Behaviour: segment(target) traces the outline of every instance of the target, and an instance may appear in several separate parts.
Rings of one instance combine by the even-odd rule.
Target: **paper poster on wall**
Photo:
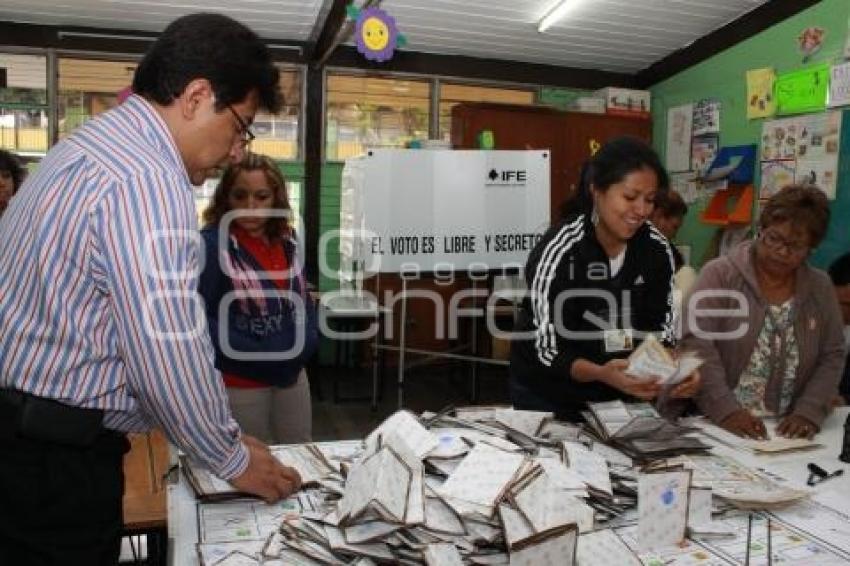
[[[831,72],[829,96],[829,107],[835,107],[850,104],[850,62],[846,62],[832,67]]]
[[[690,171],[691,144],[693,117],[693,104],[668,108],[667,123],[666,166],[669,171],[674,172]]]
[[[786,119],[784,120],[776,120],[765,122],[762,129],[761,150],[761,160],[794,159],[797,153],[797,142],[802,131],[797,129],[799,125],[797,119]],[[807,130],[806,135],[809,135]]]
[[[831,111],[826,113],[812,115],[798,118],[797,122],[801,137],[797,150],[798,166],[800,161],[833,161],[837,166],[839,146],[839,136],[841,128],[842,116],[842,111]]]
[[[691,161],[691,166],[696,177],[702,177],[715,158],[719,148],[719,138],[716,134],[707,136],[695,137],[692,142]]]
[[[806,116],[802,123],[803,127],[808,129],[809,135],[802,140],[797,152],[797,167],[795,179],[796,182],[813,184],[821,188],[826,194],[829,199],[834,199],[836,194],[836,185],[838,169],[840,136],[842,117],[842,111],[833,111],[822,114]]]
[[[761,184],[759,194],[759,199],[767,199],[771,197],[780,189],[785,186],[794,182],[796,169],[794,160],[777,160],[775,161],[766,161],[761,163]]]
[[[720,132],[720,113],[721,105],[720,101],[711,99],[704,99],[694,104],[692,134],[694,136],[702,136],[708,134],[716,134]]]
[[[772,194],[783,185],[793,181],[811,183],[821,188],[830,199],[835,199],[842,115],[842,111],[836,110],[827,112],[764,122],[762,134],[761,160],[770,163],[779,160],[789,160],[794,169],[789,180],[788,175],[788,163],[769,165],[762,163],[762,192]]]
[[[695,203],[699,198],[699,193],[697,184],[692,173],[675,173],[670,175],[670,188],[675,191],[681,196],[685,203],[689,205]]]
[[[823,63],[803,69],[782,74],[776,78],[775,90],[777,109],[777,114],[800,114],[820,111],[826,107],[829,83],[830,68],[828,63]]]
[[[816,53],[822,48],[825,35],[825,29],[818,27],[812,26],[803,30],[798,37],[798,43],[801,54],[803,54],[803,63],[805,63]]]
[[[749,69],[746,74],[747,90],[747,118],[750,119],[769,117],[775,114],[774,84],[776,76],[773,68]]]
[[[798,158],[819,160],[826,158],[837,161],[837,157],[841,124],[841,111],[836,110],[822,113],[764,122],[762,134],[761,160],[786,159]]]
[[[827,160],[818,161],[812,160],[798,160],[796,169],[795,182],[801,184],[810,184],[819,187],[826,195],[828,199],[833,200],[836,195],[836,183],[837,169],[833,163]]]

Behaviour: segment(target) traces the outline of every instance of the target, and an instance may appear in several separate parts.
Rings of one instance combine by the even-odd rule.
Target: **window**
[[[300,238],[304,238],[306,233],[302,221],[304,213],[303,188],[302,180],[298,179],[293,180],[284,170],[284,175],[286,179],[286,190],[289,203],[292,210],[295,216],[291,222],[291,226]]]
[[[109,61],[62,58],[59,63],[59,136],[64,137],[91,117],[117,106],[118,93],[131,85],[137,64],[133,62]],[[285,104],[280,113],[276,115],[260,112],[256,115],[253,128],[256,138],[251,147],[252,151],[265,154],[277,159],[297,159],[299,155],[299,124],[301,105],[301,72],[293,69],[282,69],[280,84]]]
[[[281,69],[280,84],[280,89],[283,96],[284,104],[279,114],[275,115],[260,112],[256,115],[252,129],[255,134],[256,138],[250,147],[251,151],[269,156],[278,160],[294,160],[300,158],[299,141],[302,88],[302,72],[297,69]]]
[[[46,57],[34,55],[0,54],[0,67],[6,69],[6,88],[0,88],[0,148],[9,150],[23,157],[39,158],[47,152],[49,135],[46,78]]]
[[[424,139],[428,137],[430,82],[426,80],[413,80],[398,78],[375,78],[330,73],[327,79],[326,141],[326,160],[343,160],[363,153],[366,147],[402,147],[412,139]]]
[[[82,59],[60,58],[59,62],[58,99],[58,118],[60,139],[65,137],[91,117],[117,106],[118,93],[131,85],[136,66],[136,62],[90,60]]]
[[[479,86],[441,82],[440,87],[440,111],[439,136],[446,141],[450,140],[451,130],[451,109],[460,102],[487,102],[531,105],[535,103],[535,89],[531,88],[520,89]]]

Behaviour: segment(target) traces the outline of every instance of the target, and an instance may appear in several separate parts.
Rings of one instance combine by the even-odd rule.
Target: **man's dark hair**
[[[850,253],[846,253],[835,260],[829,267],[828,272],[834,286],[844,286],[850,284]]]
[[[11,175],[13,183],[13,193],[17,192],[21,185],[25,177],[26,172],[19,160],[14,154],[5,150],[0,150],[0,171],[6,171]]]
[[[227,105],[242,102],[251,90],[256,89],[259,97],[259,106],[273,113],[280,109],[282,98],[278,87],[279,71],[272,61],[269,50],[256,34],[242,24],[224,15],[208,13],[198,13],[181,17],[171,23],[156,40],[136,69],[132,87],[134,92],[162,105],[167,105],[180,95],[191,81],[200,78],[209,80],[216,97],[216,107],[219,111]]]

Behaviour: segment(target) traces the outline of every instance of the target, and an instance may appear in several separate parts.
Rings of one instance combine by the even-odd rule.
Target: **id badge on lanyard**
[[[604,331],[604,347],[606,353],[615,353],[627,351],[631,351],[634,347],[634,339],[632,329],[613,329]]]

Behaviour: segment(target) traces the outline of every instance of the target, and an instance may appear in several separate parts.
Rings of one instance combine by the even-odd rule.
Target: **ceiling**
[[[410,50],[438,53],[456,54],[630,73],[637,72],[762,4],[766,0],[585,0],[567,16],[544,33],[537,32],[537,23],[556,2],[552,0],[386,0],[380,5],[396,18],[400,31],[407,36]]]
[[[544,33],[537,33],[537,23],[557,0],[385,0],[379,5],[392,15],[409,42],[405,49],[421,52],[501,59],[627,73],[636,73],[759,6],[768,0],[585,0],[566,17]],[[161,32],[168,22],[181,15],[196,11],[216,11],[235,17],[269,40],[305,42],[311,40],[317,18],[324,18],[331,2],[326,0],[0,0],[0,21]]]
[[[324,4],[324,0],[0,0],[0,21],[8,21],[54,25],[85,26],[115,29],[160,32],[171,21],[182,15],[194,12],[207,11],[219,12],[240,20],[265,38],[298,41],[307,41]]]

